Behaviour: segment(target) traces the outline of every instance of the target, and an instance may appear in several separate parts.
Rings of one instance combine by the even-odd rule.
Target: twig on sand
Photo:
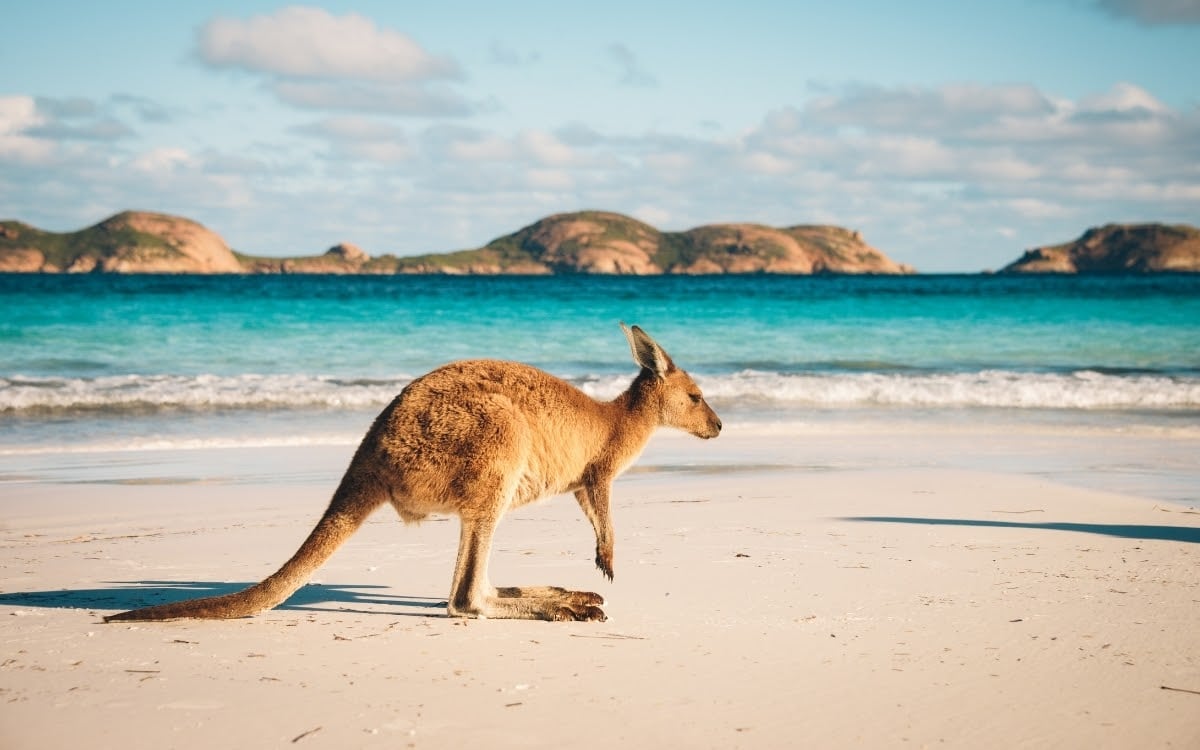
[[[1166,508],[1161,506],[1155,505],[1154,507],[1157,511],[1172,513],[1179,513],[1200,515],[1200,511],[1191,508],[1183,510],[1175,509],[1175,510]]]
[[[1173,687],[1171,686],[1161,685],[1159,689],[1187,693],[1196,695],[1200,695],[1200,690],[1196,690],[1184,688]]]
[[[291,740],[291,743],[294,744],[307,737],[321,730],[322,728],[321,726],[317,726],[298,735]]]
[[[642,636],[630,635],[617,633],[597,634],[587,634],[571,633],[570,637],[604,639],[629,640],[646,640],[647,638]]]

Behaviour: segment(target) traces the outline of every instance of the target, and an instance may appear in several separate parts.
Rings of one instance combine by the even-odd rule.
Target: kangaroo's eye
[[[697,404],[701,403],[703,399],[701,395],[696,393],[693,393],[688,395],[693,404]]]

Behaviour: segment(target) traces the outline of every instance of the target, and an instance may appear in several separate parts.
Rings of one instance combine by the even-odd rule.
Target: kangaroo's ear
[[[644,368],[649,370],[660,377],[675,369],[674,363],[664,350],[643,330],[635,325],[630,328],[621,322],[621,326],[629,341],[635,362]]]

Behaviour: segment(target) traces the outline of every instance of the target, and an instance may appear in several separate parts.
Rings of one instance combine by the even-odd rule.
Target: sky
[[[6,4],[0,48],[0,215],[53,231],[75,231],[128,208],[174,214],[200,221],[241,252],[270,256],[319,254],[340,241],[353,242],[372,254],[407,255],[477,247],[553,213],[590,209],[617,211],[670,231],[714,223],[829,224],[860,230],[869,244],[922,272],[969,272],[1000,268],[1031,247],[1070,241],[1092,226],[1113,222],[1200,223],[1200,0],[890,0],[690,2],[607,0],[603,3],[372,0],[294,5],[261,1],[42,1]]]

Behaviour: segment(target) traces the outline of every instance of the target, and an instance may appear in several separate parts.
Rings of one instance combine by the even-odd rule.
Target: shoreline
[[[532,280],[582,277],[588,279],[656,279],[759,278],[765,276],[784,279],[818,279],[873,278],[928,279],[974,277],[1006,279],[1039,278],[1119,279],[1193,278],[1200,277],[1200,270],[1176,269],[1150,270],[1010,270],[986,268],[974,270],[962,270],[887,272],[824,271],[816,272],[744,271],[629,273],[587,272],[508,272],[383,271],[305,270],[249,270],[212,272],[163,270],[113,271],[95,270],[84,272],[57,270],[0,270],[0,275],[24,278],[47,277],[55,278],[116,277],[139,278],[281,278],[414,279],[493,279]],[[281,262],[298,260],[317,261],[323,257],[319,256],[261,257],[267,262]]]
[[[810,412],[806,422],[751,421],[733,416],[720,440],[705,444],[679,432],[660,430],[629,474],[682,470],[713,472],[767,469],[829,471],[859,469],[953,468],[1049,478],[1073,486],[1131,494],[1180,505],[1200,504],[1200,429],[1190,422],[1106,420],[1103,415],[1013,415],[1010,411],[927,414],[863,410]],[[362,411],[353,425],[309,435],[272,432],[247,438],[177,437],[154,438],[120,448],[106,444],[0,450],[0,486],[31,483],[182,484],[310,483],[334,488],[360,439],[357,421],[365,428],[375,414]]]
[[[502,521],[491,558],[494,584],[558,584],[602,592],[610,620],[601,624],[453,620],[443,612],[459,531],[453,518],[405,527],[384,507],[292,599],[276,610],[236,621],[104,625],[100,615],[154,601],[229,590],[265,577],[294,551],[323,508],[354,446],[185,452],[119,466],[112,455],[55,475],[6,482],[0,550],[0,634],[10,651],[0,668],[0,743],[7,747],[280,745],[318,747],[520,747],[642,745],[711,747],[952,745],[978,747],[1191,746],[1200,736],[1200,637],[1193,623],[1200,592],[1200,515],[1189,505],[1069,484],[1011,460],[1055,449],[1065,465],[1111,448],[1075,434],[1046,446],[1017,435],[850,435],[791,443],[736,435],[711,442],[660,433],[640,464],[615,484],[616,581],[608,584],[592,567],[592,531],[569,496],[521,508]],[[1135,437],[1124,455],[1156,455],[1157,440]],[[960,466],[962,455],[982,453],[985,466]]]

